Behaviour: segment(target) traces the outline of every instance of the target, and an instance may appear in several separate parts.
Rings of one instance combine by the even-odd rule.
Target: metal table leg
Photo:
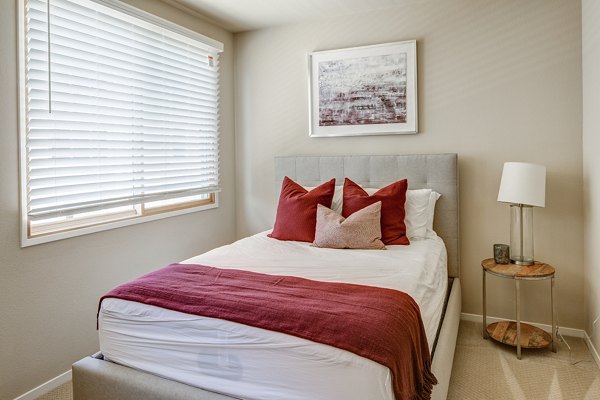
[[[555,286],[555,280],[554,276],[552,276],[551,281],[551,301],[552,323],[552,352],[556,353],[557,351],[556,338],[556,311],[555,306],[556,308],[556,303],[554,298]]]
[[[484,339],[488,339],[488,335],[486,327],[487,327],[486,318],[486,304],[487,300],[486,295],[486,273],[485,269],[482,269],[483,278],[483,323],[482,334]]]
[[[517,343],[517,357],[520,361],[521,357],[521,327],[520,304],[520,280],[515,278],[516,292],[516,315],[517,335],[516,339]]]

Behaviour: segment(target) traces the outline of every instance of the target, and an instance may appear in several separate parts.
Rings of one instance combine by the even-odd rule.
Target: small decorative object
[[[511,203],[510,256],[511,262],[520,265],[534,265],[533,240],[533,206],[545,207],[545,196],[546,170],[545,166],[535,164],[518,162],[508,162],[504,164],[498,197],[497,201]]]
[[[498,264],[509,264],[510,260],[509,255],[509,246],[505,244],[495,244],[493,245],[494,255],[494,259],[497,265]]]
[[[397,134],[417,133],[417,81],[416,40],[408,41],[327,51],[314,52],[310,54],[310,137],[316,137]]]

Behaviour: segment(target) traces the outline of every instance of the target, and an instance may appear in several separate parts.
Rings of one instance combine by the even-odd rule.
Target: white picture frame
[[[408,134],[418,133],[417,98],[417,73],[416,40],[410,40],[374,45],[334,50],[313,52],[309,54],[310,81],[309,106],[310,123],[309,136],[316,137]]]

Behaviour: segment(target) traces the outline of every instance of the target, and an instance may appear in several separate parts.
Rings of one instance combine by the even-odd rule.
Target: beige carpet
[[[483,399],[522,400],[600,400],[600,372],[583,340],[578,338],[565,337],[573,351],[572,360],[576,365],[570,363],[568,350],[564,343],[559,342],[557,354],[546,349],[534,350],[523,349],[522,360],[517,360],[515,348],[500,344],[490,339],[485,341],[481,335],[481,323],[461,321],[450,386],[448,400],[478,400]]]
[[[548,350],[524,350],[522,360],[517,360],[514,348],[502,345],[490,340],[483,340],[481,336],[481,323],[461,321],[448,400],[600,400],[600,372],[583,340],[571,337],[566,338],[573,351],[572,358],[576,365],[570,365],[568,348],[563,343],[559,343],[557,354],[553,353]],[[70,382],[37,399],[39,400],[72,400],[72,391]]]
[[[38,397],[38,400],[72,400],[73,398],[72,387],[71,382],[68,382],[42,396]]]

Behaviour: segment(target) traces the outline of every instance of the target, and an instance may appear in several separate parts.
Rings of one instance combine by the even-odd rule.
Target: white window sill
[[[211,209],[218,208],[219,204],[219,196],[217,192],[213,203],[187,208],[148,215],[141,216],[108,222],[97,225],[79,228],[75,228],[64,232],[50,233],[46,235],[29,238],[27,235],[27,226],[24,222],[21,227],[21,246],[22,248],[44,243],[80,236],[103,231],[157,220]]]

